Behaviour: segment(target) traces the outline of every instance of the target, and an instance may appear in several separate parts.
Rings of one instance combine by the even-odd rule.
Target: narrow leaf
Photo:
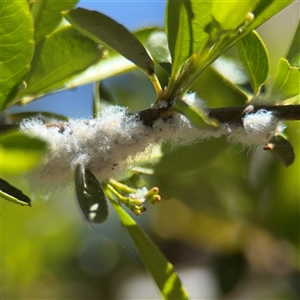
[[[261,87],[265,82],[267,78],[269,69],[269,58],[266,47],[258,34],[254,31],[253,31],[241,39],[237,44],[239,55],[242,63],[249,77],[251,85],[255,96],[259,93]]]
[[[132,33],[131,33],[123,26],[107,16],[101,13],[95,11],[91,11],[81,8],[76,8],[64,13],[64,17],[71,23],[73,27],[96,42],[107,46],[118,52],[126,58],[131,61],[148,74],[150,75],[154,74],[154,65],[152,60],[143,46],[135,37]]]
[[[27,136],[16,131],[13,131],[1,136],[0,142],[1,164],[1,171],[8,173],[14,174],[18,174],[23,173],[29,171],[38,165],[41,161],[43,157],[44,153],[46,149],[46,142],[32,137]]]
[[[20,123],[22,120],[32,118],[40,118],[47,123],[48,123],[48,120],[54,120],[66,122],[69,120],[66,116],[65,118],[65,116],[50,112],[46,112],[38,111],[40,112],[35,112],[31,111],[33,112],[25,112],[10,114],[8,117],[10,121],[16,123]]]
[[[34,52],[33,31],[33,21],[29,9],[28,4],[26,0],[14,1],[1,0],[0,9],[0,32],[1,36],[0,43],[0,62],[1,66],[0,79],[0,84],[1,88],[0,93],[0,111],[9,106],[13,100],[13,92],[14,90],[29,70],[31,60]]]
[[[99,60],[102,54],[102,50],[99,49],[98,45],[88,38],[81,35],[73,28],[69,26],[61,29],[46,37],[43,43],[39,44],[34,57],[31,70],[26,80],[27,88],[18,95],[19,98],[25,97],[20,103],[24,104],[29,102],[33,99],[41,96],[46,93],[53,92],[65,88],[68,82],[77,74],[83,71],[96,61]]]
[[[273,84],[271,88],[270,94],[278,99],[283,100],[291,98],[300,94],[300,69],[296,67],[292,67],[286,59],[281,58],[277,67],[277,68]]]
[[[10,184],[6,181],[1,178],[0,179],[0,197],[3,199],[16,204],[23,206],[31,206],[31,201],[29,197],[24,194],[23,193],[23,192]]]
[[[214,19],[218,22],[222,30],[234,30],[238,28],[246,19],[248,13],[253,11],[258,1],[258,0],[252,1],[254,0],[234,1],[223,0],[213,1],[213,7],[212,11]]]
[[[104,222],[108,217],[108,209],[106,197],[102,189],[101,185],[97,179],[92,173],[91,171],[80,164],[75,167],[75,185],[77,200],[81,211],[84,217],[88,222],[100,224]]]
[[[290,166],[294,161],[295,157],[293,147],[289,141],[283,136],[282,135],[279,135],[275,136],[268,142],[266,146],[264,146],[264,150],[269,150],[273,157],[286,167]]]
[[[291,66],[300,68],[300,20],[299,22],[296,30],[292,41],[286,57],[287,59],[291,64]]]
[[[171,78],[175,79],[184,62],[206,42],[208,35],[205,28],[212,21],[212,12],[211,14],[212,5],[212,1],[194,1],[178,0],[180,1],[169,0],[167,4],[165,23],[166,31],[168,39],[169,47],[172,59],[172,73]]]
[[[74,7],[78,0],[66,0],[62,1],[42,0],[35,0],[32,5],[31,12],[34,18],[35,28],[35,32],[34,37],[37,44],[42,38],[43,38],[47,35],[52,33],[53,29],[54,31],[58,25],[62,22],[63,18],[61,14],[62,11],[70,9]]]
[[[123,225],[127,230],[130,235],[133,242],[145,266],[150,274],[153,278],[162,294],[164,299],[188,299],[187,293],[174,269],[173,265],[169,262],[157,247],[150,239],[147,235],[138,225],[127,213],[121,206],[118,202],[112,201],[112,203]]]

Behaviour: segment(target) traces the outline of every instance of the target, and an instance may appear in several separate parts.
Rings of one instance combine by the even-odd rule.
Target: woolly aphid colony
[[[159,119],[153,122],[152,127],[144,125],[142,121],[133,114],[128,114],[126,108],[115,106],[108,106],[97,118],[88,120],[72,120],[66,123],[61,123],[56,126],[47,125],[39,119],[24,120],[20,128],[26,134],[44,139],[48,144],[48,152],[41,166],[29,175],[35,186],[62,186],[73,180],[73,172],[76,165],[80,163],[90,169],[100,182],[108,178],[118,178],[125,170],[134,166],[143,157],[151,157],[151,149],[156,145],[168,140],[173,146],[191,144],[199,139],[216,138],[226,134],[230,140],[248,145],[266,143],[274,135],[283,130],[276,117],[270,111],[260,110],[255,113],[246,113],[243,119],[243,126],[230,126],[224,123],[215,129],[204,129],[194,128],[186,117],[180,114],[176,114],[166,120]],[[203,108],[204,104],[195,94],[187,94],[183,100],[190,105]]]

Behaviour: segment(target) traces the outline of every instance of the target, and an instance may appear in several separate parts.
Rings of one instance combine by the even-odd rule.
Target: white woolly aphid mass
[[[278,129],[278,121],[269,111],[261,110],[256,113],[248,113],[243,119],[244,127],[232,126],[224,124],[215,129],[195,129],[186,118],[179,114],[165,120],[159,119],[155,121],[152,127],[146,126],[133,114],[128,114],[126,108],[111,106],[102,111],[98,118],[87,120],[73,120],[53,126],[46,125],[40,119],[26,120],[21,124],[21,130],[25,133],[45,140],[48,144],[48,152],[41,166],[29,175],[35,186],[61,186],[73,181],[73,172],[76,164],[81,163],[90,169],[100,182],[109,178],[117,178],[127,169],[135,166],[137,161],[142,157],[150,157],[153,146],[168,140],[172,145],[188,145],[201,139],[216,138],[225,135],[230,139],[236,142],[241,142],[247,145],[267,142],[270,137],[275,134]],[[188,94],[185,101],[190,105],[196,104],[203,109],[203,103],[193,94]]]

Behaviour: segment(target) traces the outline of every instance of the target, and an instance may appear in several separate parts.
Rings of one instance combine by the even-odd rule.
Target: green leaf
[[[23,173],[29,171],[39,164],[43,157],[44,153],[46,149],[46,142],[39,140],[39,139],[27,136],[16,131],[13,131],[1,136],[0,142],[1,164],[1,171],[7,173],[18,174]]]
[[[293,147],[289,141],[282,135],[277,135],[272,138],[267,144],[264,148],[264,150],[269,150],[273,157],[286,167],[290,166],[294,161],[295,160],[295,156],[294,152]]]
[[[68,88],[68,83],[74,76],[83,71],[100,58],[102,54],[102,50],[99,49],[98,45],[88,38],[81,35],[73,28],[69,26],[61,29],[46,37],[44,41],[38,45],[32,64],[32,68],[29,73],[26,80],[27,88],[18,95],[19,98],[25,98],[20,101],[21,104],[25,104],[29,102],[33,99],[41,96],[46,93],[53,92],[63,89]]]
[[[171,73],[171,58],[170,53],[168,47],[168,43],[166,35],[164,31],[154,31],[150,36],[146,46],[149,51],[155,62],[159,64],[167,73],[169,76]]]
[[[269,58],[266,47],[258,34],[254,31],[253,31],[241,39],[237,44],[239,55],[242,63],[249,77],[251,85],[255,96],[259,93],[261,87],[265,82],[267,78],[269,69]]]
[[[47,123],[48,123],[49,118],[50,120],[54,120],[66,122],[69,120],[66,116],[65,118],[65,116],[50,112],[44,112],[41,111],[37,112],[24,112],[12,114],[8,115],[8,119],[12,122],[16,123],[20,123],[22,120],[32,118],[40,118]]]
[[[149,75],[154,74],[154,65],[152,60],[143,46],[135,37],[132,33],[131,33],[123,26],[107,16],[101,13],[95,11],[91,11],[81,8],[76,8],[64,13],[64,17],[71,23],[73,27],[96,42],[107,46],[113,49],[135,64]]]
[[[121,206],[118,202],[112,201],[112,204],[116,211],[123,225],[127,230],[130,235],[133,242],[146,268],[150,274],[153,278],[162,294],[164,299],[174,299],[178,300],[183,299],[188,299],[187,293],[174,269],[173,265],[169,262],[157,247],[150,239],[147,235],[138,225],[127,213]]]
[[[290,62],[291,66],[295,67],[300,68],[300,20],[299,22],[296,30],[292,41],[286,57],[289,62]]]
[[[212,13],[214,18],[219,24],[222,30],[234,30],[244,22],[247,18],[247,14],[253,11],[258,1],[259,0],[247,0],[239,1],[241,0],[233,1],[223,0],[213,1]]]
[[[0,62],[1,66],[0,77],[0,84],[1,88],[0,95],[0,111],[9,106],[13,100],[13,95],[17,87],[17,86],[29,70],[30,66],[30,62],[32,58],[34,50],[33,33],[33,22],[31,14],[30,15],[28,4],[26,0],[14,1],[1,0],[0,9]]]
[[[37,44],[42,38],[51,33],[62,22],[63,18],[61,12],[65,10],[68,10],[74,7],[74,5],[78,3],[78,0],[66,0],[62,1],[42,0],[35,0],[32,5],[31,10],[34,19],[35,27],[35,32],[34,37]]]
[[[290,66],[289,62],[285,58],[281,58],[277,67],[277,68],[273,84],[271,88],[270,94],[277,99],[283,100],[291,98],[300,94],[300,69],[295,67]]]
[[[81,211],[83,215],[88,222],[100,224],[107,220],[108,216],[108,209],[106,197],[102,189],[101,185],[97,179],[92,173],[91,171],[80,164],[75,166],[75,185],[77,200]]]
[[[188,58],[200,48],[206,42],[208,35],[205,31],[205,27],[211,22],[212,18],[211,12],[212,6],[212,1],[194,1],[178,0],[180,1],[171,0],[167,2],[165,24],[172,61],[172,73],[171,78],[175,79],[182,66]]]
[[[142,168],[148,170],[152,170],[152,174],[158,175],[163,174],[168,174],[181,173],[193,170],[198,169],[206,165],[216,158],[217,154],[218,155],[228,147],[228,143],[226,137],[221,137],[216,139],[205,141],[199,141],[192,145],[177,146],[179,147],[174,148],[174,146],[169,143],[165,143],[161,146],[161,150],[156,157],[154,156],[153,160],[147,162],[141,165]]]
[[[204,129],[205,128],[213,128],[217,126],[218,122],[215,120],[208,117],[204,111],[200,111],[200,109],[197,109],[189,105],[183,101],[179,99],[177,99],[175,104],[173,108],[177,111],[179,112],[189,119],[193,126]]]
[[[9,184],[9,183],[1,178],[0,179],[0,198],[1,198],[10,202],[23,206],[31,206],[31,201],[29,197],[24,194],[23,193],[22,191]]]

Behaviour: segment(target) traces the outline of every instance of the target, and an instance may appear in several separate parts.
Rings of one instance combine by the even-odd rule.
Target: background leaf
[[[31,201],[29,197],[24,194],[23,193],[22,191],[9,184],[9,183],[1,178],[0,179],[0,197],[3,199],[16,204],[23,206],[31,206]]]
[[[300,35],[300,20],[299,22],[296,30],[292,41],[287,54],[286,57],[289,62],[290,62],[291,66],[300,68],[300,41],[299,43]]]
[[[81,8],[76,8],[65,13],[64,16],[78,31],[87,36],[99,44],[103,44],[115,50],[142,69],[145,72],[150,75],[154,73],[154,65],[152,60],[143,46],[125,27],[103,14],[95,11],[91,11]]]
[[[31,10],[34,20],[35,31],[34,36],[35,42],[37,43],[47,35],[49,34],[62,22],[63,18],[61,12],[62,11],[70,9],[79,1],[77,0],[66,0],[62,1],[42,0],[35,0],[32,4]]]
[[[112,201],[113,206],[115,209],[123,225],[127,230],[145,266],[155,281],[158,287],[161,292],[164,299],[189,299],[186,291],[182,285],[180,280],[175,271],[173,265],[169,262],[167,260],[154,243],[149,238],[146,234],[138,225],[127,213],[121,206],[118,202]]]
[[[252,88],[255,95],[259,93],[261,86],[263,85],[267,78],[269,70],[269,59],[266,47],[258,34],[254,31],[253,31],[241,39],[237,44],[238,49],[240,58],[243,65],[249,77]]]
[[[79,164],[75,168],[75,185],[77,201],[83,215],[88,222],[100,224],[106,221],[108,217],[108,209],[106,197],[102,189],[101,185],[97,179],[90,170]]]
[[[39,44],[32,63],[32,67],[26,79],[27,88],[18,95],[19,98],[25,97],[20,102],[24,104],[46,93],[53,92],[65,88],[68,81],[77,74],[83,71],[96,61],[100,59],[102,53],[97,44],[88,38],[81,35],[73,28],[69,26],[61,29],[46,37],[45,41]]]
[[[289,62],[285,58],[281,58],[277,67],[277,68],[273,84],[271,88],[270,94],[278,99],[283,100],[291,98],[300,94],[300,69],[295,67],[290,66]]]
[[[26,135],[14,131],[1,136],[0,142],[1,162],[1,171],[5,173],[16,174],[20,174],[29,171],[41,162],[44,153],[46,149],[46,142],[43,141],[36,138],[26,136]]]
[[[1,88],[0,95],[0,111],[9,106],[13,100],[14,89],[16,90],[19,83],[29,70],[30,64],[33,54],[34,49],[33,34],[33,21],[29,9],[28,4],[26,0],[12,1],[1,0],[0,9],[0,32],[1,36],[0,43],[0,63],[1,61],[0,84]]]

